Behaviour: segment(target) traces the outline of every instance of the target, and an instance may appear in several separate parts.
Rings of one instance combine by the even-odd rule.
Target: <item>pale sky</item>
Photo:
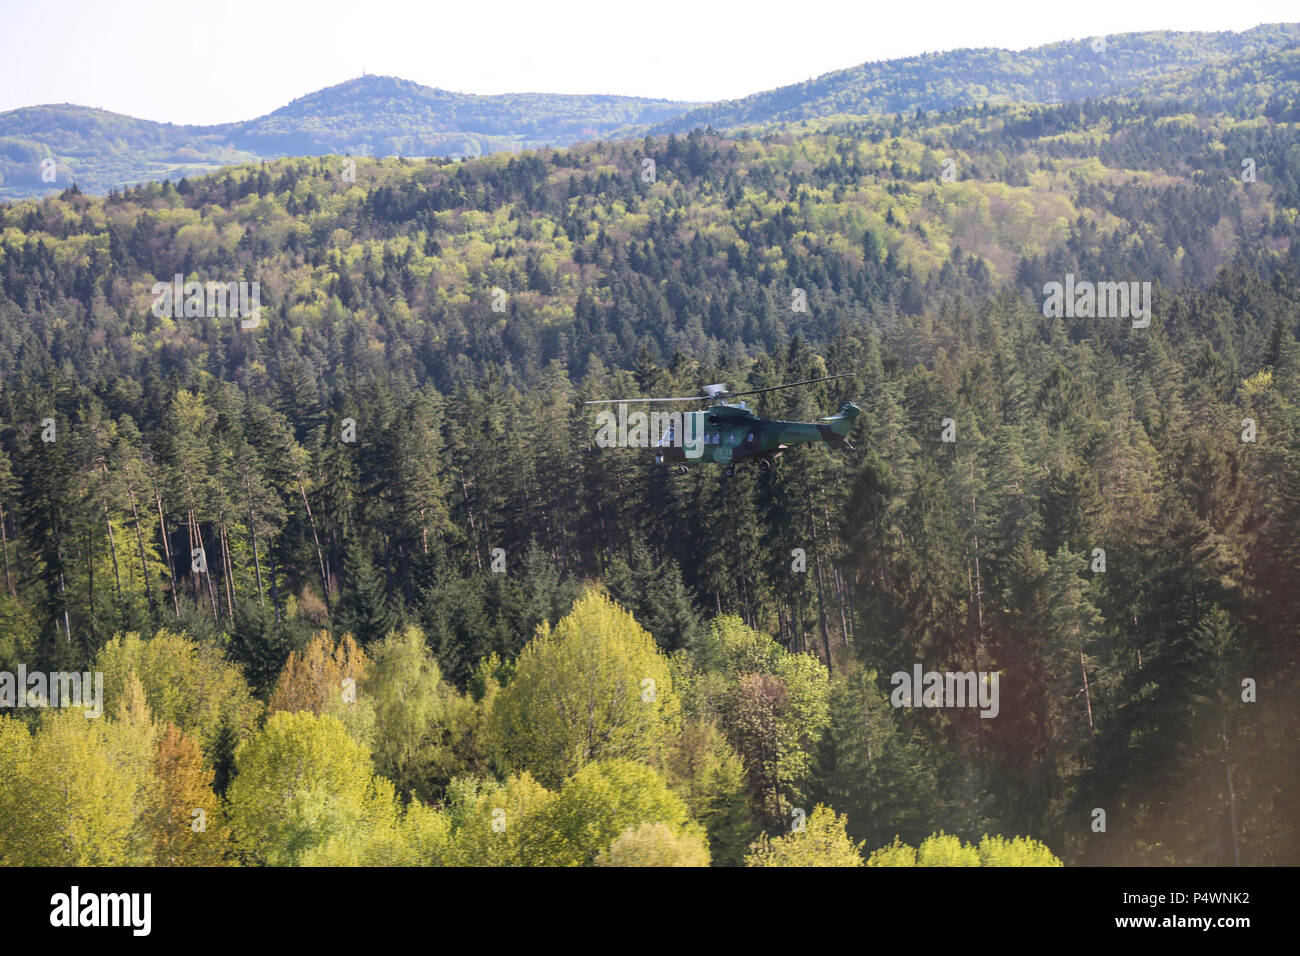
[[[1050,42],[1141,30],[1242,30],[1258,24],[1300,19],[1297,0],[1212,0],[1092,0],[1088,2],[903,0],[621,0],[408,0],[221,0],[197,5],[178,0],[0,0],[0,111],[36,104],[72,102],[159,121],[208,124],[254,118],[302,95],[368,72],[469,93],[531,92],[612,93],[690,100],[734,98],[869,61],[965,47],[993,46],[1017,50]]]

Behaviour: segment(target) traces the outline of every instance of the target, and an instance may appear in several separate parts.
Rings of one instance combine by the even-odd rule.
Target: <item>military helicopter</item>
[[[724,382],[705,386],[701,396],[619,399],[588,401],[584,405],[656,403],[714,402],[708,408],[693,412],[656,415],[661,423],[667,419],[667,428],[654,444],[656,464],[666,461],[682,462],[676,466],[678,473],[686,473],[686,460],[706,460],[725,465],[724,476],[731,477],[737,464],[754,461],[761,472],[770,472],[776,460],[790,445],[823,441],[835,449],[853,447],[845,437],[862,409],[851,401],[843,403],[836,414],[808,422],[760,419],[742,402],[731,401],[743,396],[844,378],[848,375],[835,375],[732,393]],[[624,419],[626,425],[626,409],[621,409]]]

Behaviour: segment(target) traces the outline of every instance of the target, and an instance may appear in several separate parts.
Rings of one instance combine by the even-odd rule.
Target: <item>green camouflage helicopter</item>
[[[714,401],[710,407],[696,412],[654,414],[651,418],[651,434],[667,426],[654,445],[656,463],[678,461],[677,471],[685,474],[687,460],[711,461],[725,465],[725,477],[733,476],[735,465],[754,461],[761,472],[769,471],[778,457],[791,445],[824,441],[834,449],[854,447],[844,438],[862,409],[855,403],[845,402],[835,415],[823,417],[814,422],[759,419],[743,402],[727,401],[739,397],[848,377],[836,375],[732,393],[721,383],[705,386],[702,395],[684,397],[619,399],[588,401],[586,405],[616,404],[620,406],[620,417],[616,422],[612,412],[601,412],[610,419],[601,427],[617,428],[620,435],[627,434],[627,404]],[[601,442],[597,443],[609,447],[639,443],[623,441]]]

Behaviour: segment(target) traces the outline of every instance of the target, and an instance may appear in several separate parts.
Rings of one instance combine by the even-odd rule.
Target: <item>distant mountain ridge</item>
[[[1300,24],[1266,24],[1241,32],[1161,32],[1133,33],[1056,43],[1019,52],[999,49],[969,49],[875,62],[825,74],[809,81],[701,107],[653,126],[651,134],[686,132],[698,125],[724,129],[837,115],[865,115],[938,110],[989,103],[1066,101],[1115,95],[1236,58],[1264,55],[1300,44]]]
[[[364,76],[303,96],[265,116],[246,122],[214,127],[239,148],[265,155],[305,155],[350,152],[378,155],[475,155],[505,149],[558,145],[604,136],[624,127],[642,125],[680,114],[688,104],[673,101],[610,95],[572,95],[533,93],[482,95],[458,93],[425,86],[395,77]],[[387,113],[376,113],[376,105],[393,104]]]
[[[266,115],[247,121],[208,126],[158,123],[91,108],[66,104],[29,107],[0,114],[0,200],[59,192],[75,181],[86,192],[100,193],[125,184],[198,175],[229,165],[279,157],[339,154],[463,157],[508,150],[563,146],[586,140],[686,132],[702,125],[721,130],[770,125],[831,116],[863,116],[1013,102],[1054,102],[1121,95],[1203,99],[1207,89],[1221,88],[1225,72],[1233,73],[1238,110],[1259,107],[1249,95],[1252,69],[1266,69],[1273,80],[1296,80],[1295,50],[1300,49],[1300,24],[1267,24],[1238,33],[1166,32],[1135,33],[1050,44],[1024,51],[969,49],[869,63],[737,100],[705,104],[609,95],[505,94],[487,96],[451,92],[388,76],[363,76],[305,95]]]
[[[247,121],[205,127],[153,122],[97,109],[67,104],[29,107],[0,114],[0,200],[60,191],[74,181],[87,192],[101,192],[128,183],[196,175],[232,164],[293,155],[349,154],[461,157],[505,150],[560,146],[644,127],[694,107],[695,103],[609,95],[513,94],[475,95],[430,88],[397,77],[363,76],[308,94],[266,115]],[[57,160],[52,184],[42,179],[42,160],[52,156]]]

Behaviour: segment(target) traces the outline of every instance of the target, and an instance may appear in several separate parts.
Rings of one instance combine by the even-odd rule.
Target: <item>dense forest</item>
[[[352,182],[340,157],[282,160],[92,197],[77,191],[0,206],[0,670],[102,671],[106,719],[28,708],[0,719],[0,861],[58,862],[808,865],[1300,863],[1297,628],[1300,624],[1300,154],[1295,87],[1279,80],[1256,116],[1187,113],[1181,103],[1108,100],[851,118],[728,137],[707,131],[463,161],[358,160]],[[862,406],[851,449],[793,448],[772,473],[698,466],[679,477],[639,451],[596,448],[590,398],[692,394],[711,381],[751,388],[834,373],[846,379],[767,395],[753,405],[766,416],[810,421],[851,398]],[[890,675],[914,667],[1000,674],[1000,713],[891,706]],[[1045,316],[1043,286],[1065,278],[1152,283],[1152,322]],[[155,315],[152,287],[179,274],[188,281],[260,283],[261,321]]]

